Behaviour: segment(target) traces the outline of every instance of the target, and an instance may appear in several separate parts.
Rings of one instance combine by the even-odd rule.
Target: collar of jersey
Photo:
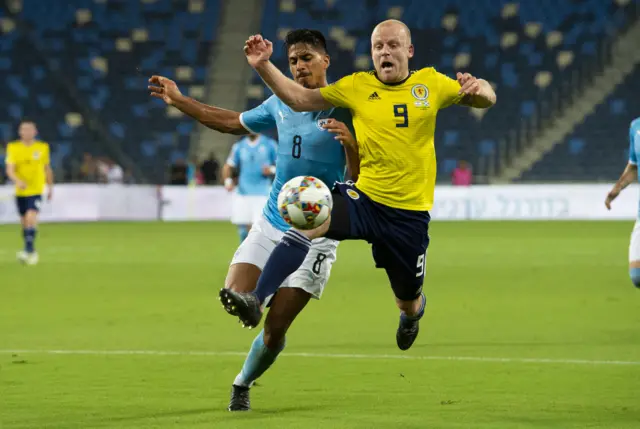
[[[373,74],[378,81],[383,84],[389,86],[396,86],[404,84],[414,73],[414,71],[410,71],[408,76],[404,79],[402,81],[389,83],[384,82],[380,80],[378,76],[376,71],[374,69]]]

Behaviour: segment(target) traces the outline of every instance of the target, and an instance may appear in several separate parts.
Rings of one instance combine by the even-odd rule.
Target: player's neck
[[[21,138],[20,142],[26,146],[29,146],[33,144],[34,142],[35,144],[35,140],[22,140]]]
[[[399,85],[407,81],[411,75],[411,72],[408,70],[404,73],[400,75],[402,76],[395,79],[392,81],[384,81],[380,79],[379,75],[375,71],[375,76],[378,81],[386,85],[394,86],[395,85]]]

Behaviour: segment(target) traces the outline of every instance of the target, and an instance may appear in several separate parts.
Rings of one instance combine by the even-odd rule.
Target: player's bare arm
[[[288,78],[269,60],[273,52],[273,44],[259,35],[254,35],[247,40],[244,47],[244,52],[247,58],[248,63],[255,69],[265,83],[276,95],[283,102],[293,110],[298,112],[305,111],[318,111],[333,107],[333,105],[325,100],[321,94],[319,89],[307,89]]]
[[[10,163],[6,165],[6,172],[7,176],[18,188],[22,190],[26,189],[26,183],[17,177],[15,170],[15,165]]]
[[[222,170],[222,176],[225,189],[230,192],[235,188],[235,182],[233,178],[233,175],[235,168],[228,163],[225,163]]]
[[[479,79],[468,73],[462,73],[458,72],[456,77],[461,86],[459,93],[465,95],[460,104],[463,105],[478,108],[487,108],[491,107],[496,103],[497,97],[490,83],[483,79]]]
[[[47,188],[47,200],[51,201],[50,200],[54,197],[53,196],[54,174],[50,164],[45,165],[45,172]]]
[[[353,181],[357,181],[359,175],[360,165],[358,146],[357,141],[345,123],[330,118],[322,127],[331,133],[335,134],[335,139],[339,141],[343,145],[345,152],[348,172]]]
[[[240,113],[205,104],[182,94],[174,81],[165,77],[153,75],[149,80],[150,85],[148,87],[151,96],[161,99],[167,104],[175,107],[182,112],[196,120],[207,127],[222,133],[238,135],[244,135],[249,133],[242,125],[240,121]]]
[[[623,190],[630,184],[636,182],[638,175],[638,168],[636,164],[629,162],[625,168],[619,179],[616,183],[612,189],[608,194],[605,200],[605,205],[609,211],[610,210],[612,201],[616,199],[621,192]]]

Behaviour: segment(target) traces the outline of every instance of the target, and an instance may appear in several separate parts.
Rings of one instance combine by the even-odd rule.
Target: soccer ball
[[[278,197],[278,208],[281,216],[286,222],[296,228],[303,230],[308,230],[316,228],[320,226],[328,219],[333,203],[331,193],[327,185],[317,178],[310,176],[298,176],[288,181],[282,188]]]

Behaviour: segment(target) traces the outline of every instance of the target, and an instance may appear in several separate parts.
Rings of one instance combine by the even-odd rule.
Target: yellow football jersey
[[[26,145],[19,141],[14,141],[7,144],[6,164],[13,164],[18,178],[26,183],[26,189],[20,189],[16,186],[16,196],[28,196],[39,195],[43,193],[46,181],[45,168],[50,162],[50,152],[48,143],[40,141],[36,141],[30,145]]]
[[[375,72],[359,72],[345,77],[331,85],[320,89],[322,96],[334,106],[347,108],[351,110],[359,147],[360,161],[360,173],[357,186],[374,201],[394,208],[421,211],[431,210],[433,204],[436,175],[436,158],[434,144],[436,117],[439,110],[460,102],[463,96],[458,94],[460,87],[458,82],[438,72],[433,68],[425,68],[411,73],[405,81],[387,85],[378,79]]]

